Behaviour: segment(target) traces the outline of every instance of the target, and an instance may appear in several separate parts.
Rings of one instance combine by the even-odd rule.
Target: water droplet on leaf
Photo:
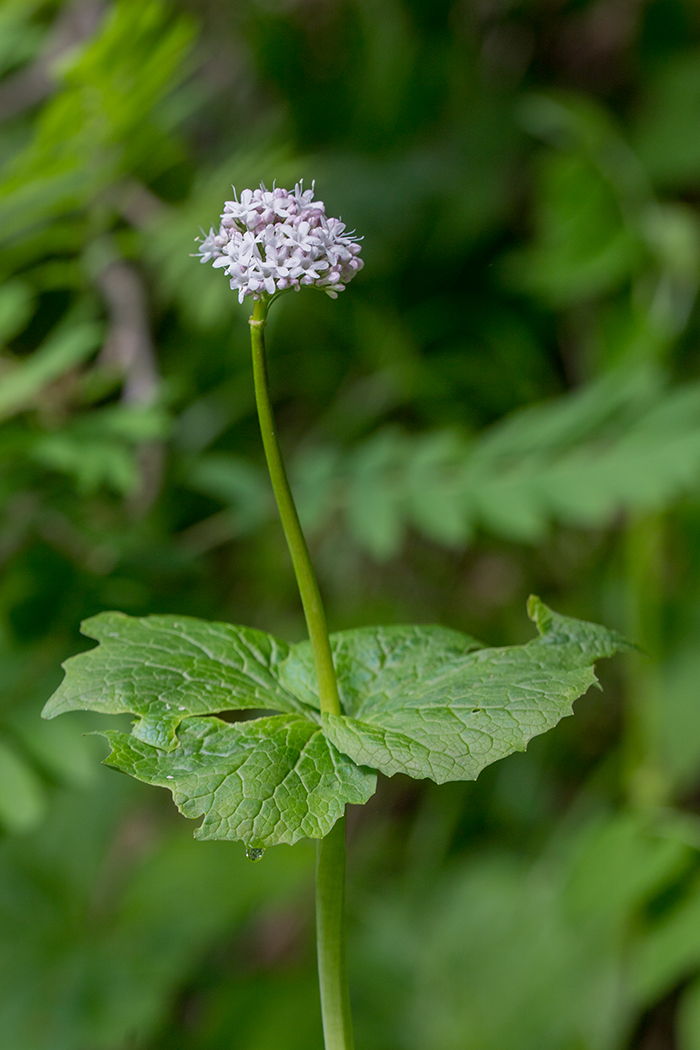
[[[265,852],[265,848],[257,848],[246,844],[246,858],[251,861],[254,862],[261,860]]]

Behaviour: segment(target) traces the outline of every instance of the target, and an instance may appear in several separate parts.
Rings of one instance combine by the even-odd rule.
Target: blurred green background
[[[252,866],[239,843],[197,843],[167,796],[102,768],[104,719],[73,715],[45,724],[38,712],[61,676],[59,661],[86,646],[78,622],[99,611],[176,612],[252,625],[295,641],[304,636],[302,616],[262,462],[248,359],[247,316],[221,274],[191,258],[198,229],[214,223],[231,188],[316,179],[317,195],[364,238],[365,269],[338,302],[308,293],[282,298],[269,323],[271,378],[284,446],[334,629],[381,622],[442,622],[499,645],[529,638],[524,601],[533,590],[560,611],[620,628],[646,651],[602,667],[604,690],[579,700],[575,717],[467,785],[384,780],[369,806],[350,814],[350,970],[359,1050],[700,1050],[700,310],[700,6],[684,0],[0,0],[0,1045],[9,1050],[321,1050],[313,941],[313,847],[277,847]]]

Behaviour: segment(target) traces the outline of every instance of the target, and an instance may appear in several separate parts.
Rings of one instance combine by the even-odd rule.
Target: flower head
[[[202,263],[211,262],[215,268],[223,268],[241,303],[247,295],[258,299],[291,289],[299,290],[303,286],[319,287],[334,298],[364,265],[359,256],[361,245],[339,219],[327,218],[323,201],[314,201],[314,189],[304,190],[300,181],[292,191],[276,187],[269,191],[263,184],[256,190],[244,189],[239,198],[225,202],[218,233],[213,228],[202,238],[198,254]]]

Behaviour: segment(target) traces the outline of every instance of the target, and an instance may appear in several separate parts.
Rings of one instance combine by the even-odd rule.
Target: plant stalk
[[[288,480],[277,436],[269,393],[264,336],[268,303],[257,300],[250,321],[255,393],[265,455],[275,497],[298,585],[312,648],[318,681],[321,712],[341,714],[337,683],[324,610],[309,553]],[[345,819],[343,816],[317,845],[316,894],[316,917],[319,981],[325,1045],[326,1050],[353,1050],[354,1045],[346,968],[344,915],[345,893]]]
[[[336,823],[328,835],[317,843],[316,892],[316,923],[319,981],[325,1046],[326,1050],[353,1050],[354,1045],[346,965],[345,934],[345,897],[346,823],[344,815]]]
[[[321,711],[336,714],[341,714],[336,676],[333,663],[324,610],[309,553],[289,484],[277,436],[269,393],[264,336],[266,320],[266,302],[257,300],[250,321],[255,393],[263,444],[272,486],[296,577],[311,643],[318,680]]]

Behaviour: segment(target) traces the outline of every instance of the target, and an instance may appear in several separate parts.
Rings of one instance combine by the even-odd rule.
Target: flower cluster
[[[312,286],[322,288],[333,298],[364,265],[359,257],[360,245],[340,220],[326,216],[324,202],[314,200],[314,189],[305,190],[299,182],[292,191],[281,188],[267,189],[262,183],[259,189],[242,191],[240,198],[226,202],[218,234],[214,229],[202,240],[198,254],[203,263],[212,261],[214,267],[225,269],[232,289],[238,291],[239,302],[250,295],[257,299],[290,289]]]

